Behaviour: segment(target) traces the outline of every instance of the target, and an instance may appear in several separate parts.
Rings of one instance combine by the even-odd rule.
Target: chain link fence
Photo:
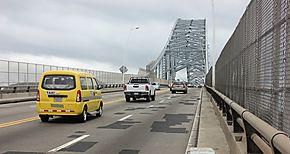
[[[212,87],[212,66],[206,75],[205,82],[206,86],[207,85],[211,87]]]
[[[36,86],[39,81],[41,74],[46,71],[53,70],[71,70],[85,72],[89,73],[94,75],[98,81],[105,85],[112,84],[122,84],[123,82],[123,78],[121,73],[108,72],[102,71],[84,69],[67,67],[56,66],[40,64],[29,63],[19,62],[14,61],[0,60],[0,87],[17,86]],[[129,74],[125,74],[125,81],[128,81],[131,76],[135,76],[137,75]]]
[[[290,12],[289,8],[290,0],[252,0],[248,6],[233,34],[224,48],[216,64],[215,73],[215,88],[223,93],[236,102],[276,128],[290,134]],[[212,83],[207,78],[207,84]]]

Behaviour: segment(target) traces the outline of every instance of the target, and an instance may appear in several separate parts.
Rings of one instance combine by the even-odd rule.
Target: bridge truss
[[[207,67],[206,65],[207,61],[206,54],[206,19],[192,20],[194,19],[189,20],[181,19],[179,18],[173,28],[169,37],[169,39],[161,54],[159,56],[150,67],[150,72],[153,73],[155,77],[172,81],[176,79],[176,72],[186,68],[187,74],[187,80],[194,85],[199,85],[204,84],[204,81]]]

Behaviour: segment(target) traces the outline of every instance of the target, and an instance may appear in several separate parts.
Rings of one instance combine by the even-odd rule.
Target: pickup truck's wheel
[[[146,101],[149,102],[150,102],[150,95],[146,97]]]
[[[126,102],[130,102],[130,97],[126,97],[125,100],[126,98]]]
[[[155,93],[154,91],[154,95],[151,96],[151,100],[154,101],[155,101]]]
[[[48,122],[49,120],[49,116],[43,115],[41,115],[39,116],[42,122]]]

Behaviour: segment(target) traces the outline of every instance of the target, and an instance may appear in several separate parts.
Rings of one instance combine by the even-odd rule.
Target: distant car
[[[155,87],[156,90],[160,90],[160,84],[157,82],[155,82],[151,84]]]
[[[185,83],[186,82],[182,82],[178,81],[177,82],[173,82],[171,88],[172,95],[173,94],[177,92],[182,92],[186,94],[188,89],[188,88]]]

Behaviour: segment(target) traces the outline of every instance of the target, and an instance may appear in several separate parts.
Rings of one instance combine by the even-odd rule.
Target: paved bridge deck
[[[207,92],[205,89],[203,89],[202,98],[200,121],[200,122],[197,147],[202,148],[212,148],[215,152],[217,154],[228,154],[230,153],[228,144],[226,140],[226,138],[222,129],[220,123],[218,119],[218,116],[215,111],[216,106],[211,102],[211,97]]]

